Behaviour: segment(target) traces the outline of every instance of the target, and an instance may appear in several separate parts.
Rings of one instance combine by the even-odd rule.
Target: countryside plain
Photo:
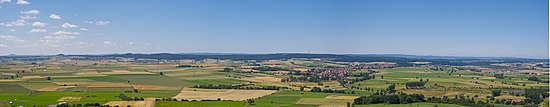
[[[61,55],[39,56],[0,56],[0,106],[5,107],[23,106],[27,107],[64,106],[87,107],[100,106],[131,107],[179,107],[183,106],[198,107],[380,107],[435,107],[465,107],[469,106],[484,107],[506,107],[543,106],[548,100],[548,61],[539,59],[481,58],[457,58],[453,59],[441,58],[403,58],[396,56],[373,56],[318,54],[282,54],[208,55],[176,54],[115,54],[111,55]]]

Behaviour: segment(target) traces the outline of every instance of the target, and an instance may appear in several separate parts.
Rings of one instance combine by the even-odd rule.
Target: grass
[[[57,86],[59,85],[49,82],[19,82],[16,84],[20,84],[19,85],[31,90],[37,90],[43,88]]]
[[[0,93],[5,93],[20,92],[30,92],[30,90],[17,84],[9,83],[0,83]]]
[[[326,93],[303,92],[301,91],[292,91],[284,90],[275,93],[271,95],[265,96],[255,100],[256,104],[250,106],[265,107],[269,107],[290,106],[294,106],[298,107],[305,106],[318,106],[322,104],[329,105],[345,105],[346,102],[338,101],[340,100],[337,101],[333,99],[324,99],[328,96],[333,95],[340,95],[349,96],[349,94]],[[326,101],[330,101],[328,102],[321,102],[323,103],[316,102],[316,104],[300,104],[299,101],[304,98],[307,99],[320,99]]]
[[[207,84],[239,84],[248,83],[248,82],[240,80],[232,79],[208,79],[204,80],[188,80],[188,81],[198,85]]]
[[[77,102],[69,102],[72,104],[97,103],[101,104],[106,103],[110,101],[119,101],[120,99],[114,96],[118,96],[121,92],[85,92],[87,93],[81,92],[44,92],[40,94],[33,96],[29,96],[29,93],[24,93],[18,92],[20,93],[0,93],[0,101],[14,101],[13,105],[33,106],[33,104],[39,106],[43,106],[51,104],[56,104],[58,99],[62,97],[81,97],[81,100]],[[136,97],[161,97],[165,98],[170,97],[178,92],[166,91],[143,91],[139,93],[122,93],[127,96]],[[18,99],[15,102],[14,99]]]
[[[131,81],[133,84],[148,85],[156,85],[170,87],[175,87],[178,89],[181,87],[189,87],[194,85],[193,83],[186,80],[183,80],[175,78],[159,75],[112,75],[115,77],[120,78]]]

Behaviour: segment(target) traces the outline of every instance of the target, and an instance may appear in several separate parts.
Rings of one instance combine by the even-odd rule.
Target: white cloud
[[[0,44],[0,48],[7,48],[8,46],[4,44]]]
[[[132,42],[127,42],[126,44],[128,45],[132,45],[134,43]]]
[[[43,38],[39,40],[40,42],[45,43],[43,44],[47,46],[56,47],[60,45],[57,43],[60,43],[66,40],[68,40],[76,38],[75,36],[67,35],[54,35],[50,36],[44,36]]]
[[[2,39],[8,41],[21,42],[25,42],[25,41],[15,36],[5,35],[0,35],[0,39]]]
[[[76,38],[77,37],[72,35],[77,35],[81,33],[75,32],[69,32],[61,30],[61,31],[56,32],[51,35],[45,36],[41,39],[39,41],[43,43],[47,46],[55,47],[59,46],[59,43],[64,42],[64,41]]]
[[[96,21],[95,24],[97,25],[101,25],[99,26],[103,25],[106,25],[110,23],[109,21]]]
[[[38,14],[41,12],[37,10],[29,10],[27,11],[22,11],[19,13],[26,14]]]
[[[66,29],[71,28],[75,28],[79,26],[77,25],[76,25],[68,23],[64,23],[63,25],[62,23],[62,27]]]
[[[32,29],[27,33],[33,33],[46,32],[46,29]]]
[[[19,20],[12,22],[0,22],[0,26],[12,27],[17,26],[24,26],[28,23],[24,20],[20,19]]]
[[[82,21],[85,23],[94,24],[100,26],[106,25],[110,24],[110,21],[104,21],[101,20],[97,21],[93,22],[95,21]]]
[[[15,29],[9,29],[8,31],[14,32],[18,30]]]
[[[82,21],[85,23],[93,24],[95,22],[91,21]]]
[[[38,27],[42,28],[46,26],[47,24],[48,23],[40,22],[35,22],[31,25],[34,27]]]
[[[102,43],[107,44],[111,44],[113,42],[109,41],[105,41]]]
[[[88,31],[88,29],[84,28],[80,28],[81,31]]]
[[[27,5],[31,3],[25,0],[17,0],[16,4],[23,5]]]
[[[51,14],[49,17],[52,19],[57,20],[61,19],[61,17],[59,15],[55,14]]]
[[[75,36],[65,35],[60,35],[58,36],[46,36],[43,38],[47,39],[51,39],[54,40],[52,39],[59,40],[65,40],[77,38]]]
[[[24,15],[26,16],[20,16],[20,18],[25,20],[30,19],[37,19],[37,17],[35,16],[30,16]]]
[[[0,3],[10,3],[12,1],[10,0],[0,0]]]
[[[78,35],[81,33],[77,32],[71,32],[60,30],[62,31],[58,31],[51,34],[55,35]]]

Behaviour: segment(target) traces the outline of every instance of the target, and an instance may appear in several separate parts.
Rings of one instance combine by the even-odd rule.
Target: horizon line
[[[165,53],[170,54],[181,54],[185,55],[186,54],[190,55],[205,54],[228,54],[226,55],[232,54],[236,55],[241,54],[257,55],[276,54],[321,54],[342,55],[404,55],[420,57],[463,57],[484,58],[514,58],[535,59],[546,59],[550,60],[550,56],[544,57],[546,58],[534,57],[525,57],[503,56],[471,56],[463,55],[465,56],[459,55],[425,55],[413,54],[391,53],[333,53],[311,52],[270,52],[266,53],[258,52],[128,52],[126,53],[70,53],[48,54],[8,54],[0,55],[1,56],[51,56],[63,54],[64,55],[108,55],[135,54],[149,54],[147,55],[156,54],[161,54]]]

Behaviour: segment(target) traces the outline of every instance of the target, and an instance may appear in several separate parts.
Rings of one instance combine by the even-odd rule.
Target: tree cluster
[[[322,89],[318,87],[314,87],[309,91],[312,92],[316,92],[331,93],[347,93],[343,90],[339,90],[329,89]]]
[[[425,86],[426,82],[421,81],[419,82],[407,82],[405,85],[407,90],[408,89],[413,89],[420,88],[424,88],[424,84]]]
[[[354,99],[354,104],[378,104],[382,103],[389,104],[405,104],[419,102],[425,102],[424,97],[424,95],[420,94],[407,94],[403,93],[395,94],[384,94],[378,93],[368,97],[364,96]]]

